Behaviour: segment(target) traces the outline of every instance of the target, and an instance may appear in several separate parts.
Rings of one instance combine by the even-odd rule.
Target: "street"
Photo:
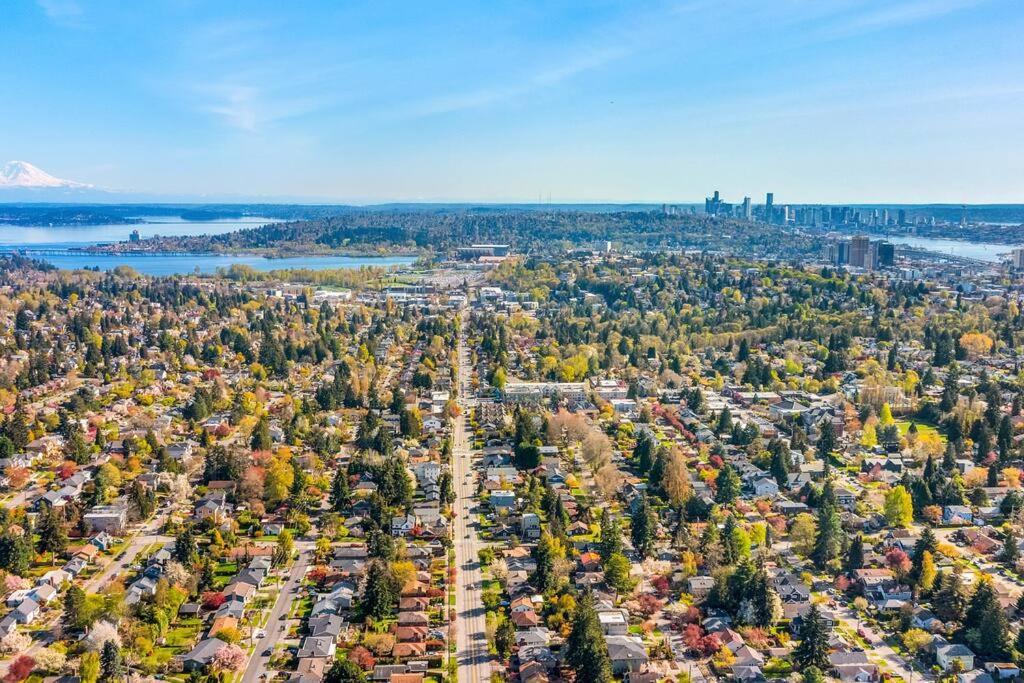
[[[308,547],[298,549],[299,553],[285,581],[281,586],[276,600],[266,624],[264,637],[258,640],[241,679],[240,683],[257,683],[265,672],[268,659],[262,653],[269,648],[274,648],[286,634],[287,628],[282,631],[282,626],[289,623],[288,619],[282,620],[282,615],[287,615],[295,598],[309,564],[312,550]]]
[[[867,654],[872,660],[882,659],[879,663],[883,668],[887,668],[894,674],[908,683],[915,678],[922,680],[931,680],[935,678],[927,673],[912,670],[907,660],[886,644],[882,636],[869,625],[861,621],[850,605],[840,605],[835,611],[836,617],[854,633],[859,629],[864,635],[864,640],[868,642]]]
[[[470,372],[464,338],[460,335],[458,348],[460,388],[459,392],[460,414],[455,421],[452,466],[457,515],[454,521],[454,543],[457,569],[456,592],[456,635],[458,674],[459,683],[486,683],[490,682],[491,664],[485,626],[485,612],[482,602],[482,577],[478,559],[478,551],[482,546],[473,527],[471,510],[474,504],[475,486],[472,478],[470,442],[466,430],[466,414],[470,408],[468,397]]]

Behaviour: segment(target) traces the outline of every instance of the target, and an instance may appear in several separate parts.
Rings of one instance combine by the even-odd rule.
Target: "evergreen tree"
[[[154,492],[136,478],[129,487],[128,496],[135,518],[141,520],[147,519],[152,515],[156,508],[156,497]]]
[[[848,574],[852,574],[863,567],[864,561],[863,536],[859,534],[852,539],[843,567]]]
[[[798,633],[799,643],[792,653],[793,659],[799,669],[806,669],[810,667],[816,667],[820,670],[826,670],[830,668],[828,657],[828,632],[824,625],[817,605],[813,604],[802,620]]]
[[[103,683],[110,683],[121,679],[123,672],[122,660],[120,650],[115,641],[111,639],[104,642],[101,653],[100,664],[101,668],[100,679]]]
[[[816,446],[818,458],[825,462],[827,468],[830,461],[832,452],[836,449],[836,442],[835,429],[830,418],[826,418],[821,425],[819,438]]]
[[[990,579],[983,577],[979,582],[971,599],[964,620],[964,637],[975,653],[989,659],[1003,660],[1010,655],[1010,638],[1008,621],[999,603]]]
[[[380,559],[389,563],[395,560],[397,553],[396,543],[394,538],[388,533],[380,529],[375,527],[367,533],[366,537],[367,541],[367,552],[369,557]]]
[[[61,513],[55,508],[51,506],[47,511],[39,528],[39,546],[40,552],[49,552],[53,558],[65,552],[68,544],[68,538]]]
[[[1000,559],[1007,567],[1015,568],[1020,556],[1018,545],[1018,540],[1012,528],[1005,533],[1004,546]]]
[[[398,599],[399,588],[397,579],[390,567],[381,560],[374,560],[369,563],[362,604],[363,610],[365,615],[379,620],[385,618],[393,613]]]
[[[176,560],[186,567],[193,567],[198,561],[199,557],[198,546],[194,536],[193,529],[187,525],[175,539],[174,555]]]
[[[545,531],[541,536],[532,553],[537,566],[532,576],[532,583],[543,593],[551,593],[557,588],[558,578],[555,569],[555,564],[557,558],[556,542],[550,534]]]
[[[818,568],[823,568],[830,562],[838,558],[842,550],[843,537],[840,518],[835,503],[824,495],[819,508],[817,523],[817,536],[812,554],[812,558]]]
[[[741,482],[739,477],[730,465],[725,464],[719,472],[716,479],[716,485],[717,487],[715,501],[721,504],[732,504],[740,495]]]
[[[937,616],[944,622],[959,622],[963,620],[967,604],[967,597],[960,574],[955,571],[942,575],[936,582],[937,587],[932,595],[932,603]]]
[[[269,418],[264,413],[259,419],[251,435],[251,449],[258,451],[267,451],[271,449],[273,444],[270,432]]]
[[[336,471],[333,478],[330,495],[330,503],[333,510],[337,512],[342,512],[348,509],[351,505],[351,494],[348,471],[346,467],[339,467]]]
[[[603,562],[607,562],[613,555],[622,551],[622,544],[621,529],[616,519],[613,518],[606,507],[602,508],[600,523],[600,538],[598,550]]]
[[[22,575],[30,568],[34,557],[34,551],[31,543],[26,534],[16,534],[11,532],[8,527],[0,536],[0,568],[13,574]]]
[[[732,421],[731,412],[727,406],[720,413],[716,426],[716,432],[719,434],[729,434],[732,430]]]
[[[646,475],[653,465],[658,446],[652,433],[646,427],[639,432],[634,450],[634,458],[637,463],[637,467],[641,475]]]
[[[573,618],[571,630],[565,644],[565,662],[575,672],[577,681],[592,683],[609,683],[613,680],[610,660],[605,639],[599,621],[592,596],[586,592],[578,602]]]
[[[496,627],[494,639],[495,648],[500,658],[504,661],[508,659],[515,644],[515,637],[516,631],[514,623],[507,617],[501,616]]]
[[[453,485],[453,478],[450,470],[446,469],[440,473],[437,481],[440,498],[440,502],[442,506],[449,506],[453,504],[456,498]]]
[[[16,450],[20,451],[24,449],[29,442],[29,432],[28,423],[24,409],[19,400],[16,406],[15,410],[5,425],[5,435],[13,443]]]
[[[773,440],[773,444],[777,442],[779,444],[776,448],[768,447],[772,454],[770,469],[771,474],[780,488],[788,486],[788,479],[790,460],[789,454],[781,441]]]
[[[641,494],[641,498],[639,504],[635,506],[631,519],[631,538],[633,546],[641,559],[645,559],[653,553],[655,542],[655,536],[657,520],[650,506],[648,498],[645,494]]]
[[[84,622],[86,601],[86,595],[84,590],[76,584],[71,584],[65,593],[63,599],[63,612],[61,616],[61,626],[66,635],[79,630],[85,626]]]

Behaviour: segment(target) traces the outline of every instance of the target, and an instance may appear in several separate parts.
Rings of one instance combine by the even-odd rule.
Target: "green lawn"
[[[177,648],[190,647],[195,638],[203,628],[203,621],[197,618],[180,620],[168,630],[165,646],[173,648]]]
[[[927,434],[936,434],[943,442],[947,441],[945,435],[940,432],[936,426],[924,422],[907,420],[899,420],[895,423],[899,430],[901,436],[906,435],[911,423],[915,424],[917,430],[919,435],[923,436]]]

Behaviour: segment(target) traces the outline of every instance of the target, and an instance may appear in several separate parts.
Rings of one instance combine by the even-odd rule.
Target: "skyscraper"
[[[1014,248],[1011,253],[1011,263],[1013,268],[1019,270],[1024,269],[1024,248]]]
[[[706,214],[711,215],[716,215],[718,214],[722,204],[719,191],[715,190],[712,198],[706,198],[705,209]]]
[[[769,192],[766,196],[765,213],[764,220],[769,223],[773,222],[773,202],[774,198],[773,193]]]
[[[849,262],[851,266],[863,268],[868,267],[870,241],[868,237],[863,235],[859,235],[851,238],[850,245]]]
[[[894,265],[894,258],[895,248],[893,244],[888,242],[883,241],[878,243],[877,252],[877,267],[890,267]]]
[[[745,196],[743,202],[743,216],[746,220],[750,220],[752,217],[752,212],[751,199],[749,196]]]

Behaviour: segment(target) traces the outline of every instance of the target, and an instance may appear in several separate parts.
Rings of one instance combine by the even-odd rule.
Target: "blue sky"
[[[1024,202],[1024,4],[1017,0],[678,0],[674,2],[387,2],[250,2],[67,0],[8,0],[0,24],[0,160],[24,159],[55,175],[107,187],[169,194],[313,197],[362,202],[397,200],[436,201],[694,201],[719,188],[728,200],[774,191],[778,202]]]

